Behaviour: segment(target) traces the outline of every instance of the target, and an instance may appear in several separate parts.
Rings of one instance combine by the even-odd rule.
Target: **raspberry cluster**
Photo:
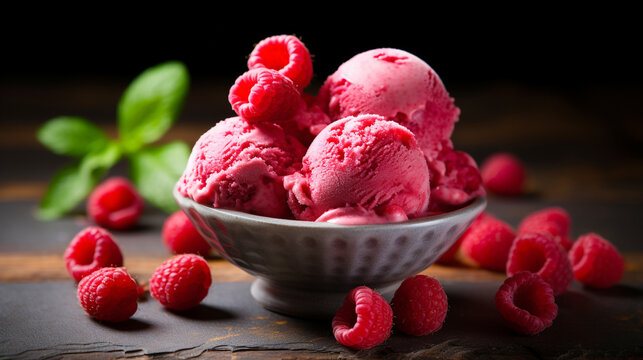
[[[345,346],[355,349],[369,349],[382,343],[390,337],[393,327],[402,332],[414,336],[422,336],[436,332],[442,327],[448,310],[447,296],[438,280],[424,275],[415,275],[404,280],[396,291],[390,304],[377,292],[365,286],[359,286],[350,291],[346,297],[343,304],[336,313],[332,321],[333,334],[338,342]]]
[[[80,305],[89,315],[98,320],[110,322],[122,322],[130,318],[137,310],[137,301],[144,299],[145,287],[137,282],[123,266],[123,257],[120,248],[108,231],[100,227],[90,226],[80,231],[68,245],[64,256],[67,269],[71,277],[78,282],[77,295]],[[209,266],[203,257],[195,254],[179,254],[169,259],[157,268],[150,279],[150,293],[165,307],[179,311],[189,309],[199,304],[207,294],[212,282]]]
[[[291,35],[276,35],[264,39],[256,45],[249,56],[247,63],[248,70],[238,77],[229,91],[228,100],[236,114],[250,122],[273,122],[279,124],[287,133],[292,134],[305,143],[310,142],[330,121],[328,115],[323,112],[312,96],[304,93],[304,89],[309,85],[313,75],[312,59],[309,51],[300,39]]]
[[[461,236],[457,240],[437,261],[443,265],[462,265],[482,268],[488,270],[507,273],[507,280],[498,293],[496,304],[501,314],[516,331],[529,334],[537,333],[550,326],[556,315],[555,297],[565,292],[574,279],[588,287],[603,288],[612,286],[619,282],[625,270],[625,261],[617,249],[608,241],[597,234],[591,233],[582,235],[574,242],[571,236],[571,217],[565,209],[554,205],[531,212],[521,220],[516,230],[493,215],[485,212],[478,216]]]

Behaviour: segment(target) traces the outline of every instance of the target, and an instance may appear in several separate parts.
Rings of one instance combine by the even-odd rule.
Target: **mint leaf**
[[[112,142],[100,151],[90,153],[86,155],[81,159],[73,164],[63,168],[56,173],[50,182],[45,194],[42,199],[38,211],[38,217],[44,220],[51,220],[59,217],[70,211],[86,198],[102,177],[121,157],[121,153],[119,147],[116,143]]]
[[[178,206],[171,192],[185,169],[190,153],[190,149],[185,143],[177,141],[154,147],[146,147],[141,149],[135,153],[130,155],[130,175],[133,182],[143,197],[150,203],[168,213],[178,210]]]
[[[37,133],[37,137],[40,142],[56,154],[81,157],[89,153],[99,151],[105,148],[108,144],[109,140],[105,133],[98,127],[87,120],[79,117],[67,117],[66,116],[53,118],[40,127]]]
[[[150,68],[141,73],[128,87],[120,100],[118,108],[118,124],[119,136],[126,151],[132,153],[144,145],[158,140],[171,126],[178,116],[189,87],[189,76],[186,68],[181,62],[168,62]]]

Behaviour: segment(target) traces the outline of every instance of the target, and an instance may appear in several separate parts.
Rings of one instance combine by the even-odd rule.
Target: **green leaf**
[[[89,153],[99,151],[105,148],[109,142],[107,135],[101,129],[84,118],[63,116],[52,119],[45,123],[37,132],[37,137],[40,142],[55,153],[68,156],[81,157]]]
[[[111,141],[105,148],[100,151],[90,153],[86,155],[78,161],[59,170],[54,176],[50,182],[45,194],[42,199],[38,211],[38,218],[45,220],[50,220],[61,217],[70,211],[86,198],[103,176],[121,157],[121,153],[118,145]]]
[[[135,153],[130,155],[130,174],[133,182],[143,197],[150,203],[168,213],[178,210],[178,206],[171,192],[185,169],[190,153],[190,149],[185,143],[177,141],[158,146],[144,148]]]
[[[185,66],[179,62],[167,62],[148,69],[138,76],[128,87],[120,100],[118,108],[118,124],[119,136],[126,151],[132,154],[144,145],[158,140],[172,125],[178,116],[182,106],[189,87],[189,75]]]

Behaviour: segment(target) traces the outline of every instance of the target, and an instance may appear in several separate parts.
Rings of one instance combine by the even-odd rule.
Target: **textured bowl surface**
[[[236,266],[257,277],[252,286],[251,293],[259,303],[270,310],[299,317],[331,317],[340,306],[345,295],[356,286],[365,285],[380,291],[385,297],[391,295],[402,280],[420,272],[435,262],[457,239],[486,206],[486,197],[479,198],[464,208],[448,213],[399,223],[351,226],[264,217],[231,210],[218,209],[202,205],[182,196],[175,190],[174,195],[179,205],[192,221],[198,230],[221,256]]]

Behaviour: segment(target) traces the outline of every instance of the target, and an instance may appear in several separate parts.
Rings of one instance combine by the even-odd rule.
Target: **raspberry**
[[[463,238],[467,236],[471,228],[476,227],[478,222],[485,217],[487,213],[483,212],[475,218],[473,222],[448,250],[443,254],[440,257],[436,262],[440,264],[446,265],[457,264],[457,255],[461,245]]]
[[[573,279],[572,267],[565,251],[549,234],[541,232],[533,232],[519,235],[514,242],[511,248],[507,265],[507,275],[511,276],[521,271],[529,271],[537,274],[551,286],[555,296],[565,292]]]
[[[210,269],[208,264],[203,257],[193,254],[181,254],[168,259],[155,270],[150,280],[150,294],[164,306],[170,309],[177,310],[185,310],[193,307],[199,304],[207,295],[212,282]]]
[[[135,281],[124,268],[111,268],[109,267],[100,269],[83,278],[78,285],[77,294],[80,304],[89,315],[99,320],[113,322],[120,322],[129,319],[137,310],[138,287]]]
[[[448,308],[447,296],[438,280],[424,275],[418,275],[405,279],[395,293],[391,304],[395,318],[395,324],[396,328],[409,335],[420,336],[429,334],[438,331],[442,326],[446,316]]]
[[[526,271],[521,271],[506,279],[499,289],[495,298],[496,307],[502,316],[515,331],[525,334],[532,335],[539,333],[550,326],[557,315],[558,307],[555,302],[554,294],[549,284],[536,274]]]
[[[361,286],[353,289],[346,297],[343,304],[335,315],[332,321],[332,326],[334,335],[337,341],[343,345],[355,349],[369,349],[385,341],[390,335],[393,322],[393,313],[391,307],[383,297],[375,291],[365,286]]]
[[[111,234],[106,230],[98,227],[90,226],[77,233],[68,246],[64,254],[64,258],[67,270],[77,283],[84,277],[101,268],[106,267],[119,267],[123,265],[123,257],[120,249],[113,239]]]
[[[169,251],[175,254],[181,254],[188,253],[199,254],[203,256],[208,256],[211,252],[211,247],[203,237],[198,232],[195,227],[187,216],[183,211],[179,210],[169,216],[165,221],[162,228],[162,239],[165,246]]]
[[[524,166],[520,160],[514,155],[507,153],[495,153],[485,160],[481,166],[481,174],[484,185],[486,189],[496,194],[506,196],[515,196],[520,195],[523,191],[526,178],[526,171]]]
[[[94,189],[90,195],[87,202],[87,211],[89,216],[99,225],[108,229],[121,230],[132,228],[137,222],[143,210],[143,201],[133,185],[126,179],[122,177],[113,177],[106,180]]]
[[[246,72],[237,78],[234,85],[230,89],[228,99],[234,110],[237,114],[250,122],[267,121],[271,121],[277,123],[284,123],[292,117],[299,108],[300,95],[292,81],[274,70],[262,68],[258,68]]]
[[[495,271],[505,271],[510,249],[516,237],[515,232],[510,225],[503,221],[488,213],[484,213],[479,220],[475,221],[462,237],[458,257],[463,263],[477,267]]]
[[[570,235],[571,219],[568,213],[562,208],[553,206],[532,212],[522,220],[518,227],[518,233],[520,234],[530,232],[539,231],[546,232],[552,235],[557,242],[567,251],[571,248],[572,242],[570,239]]]
[[[290,35],[277,35],[265,39],[258,43],[250,54],[247,64],[249,69],[264,68],[272,69],[277,71],[286,77],[292,80],[296,87],[301,91],[308,85],[312,77],[313,73],[312,59],[308,50],[302,42],[297,37]]]
[[[438,154],[437,158],[428,162],[431,178],[431,200],[429,206],[432,211],[448,211],[459,208],[474,198],[484,194],[484,190],[480,173],[475,160],[466,152],[454,150],[451,148],[446,148]]]
[[[594,233],[591,233],[580,236],[571,249],[568,255],[573,267],[574,277],[583,284],[591,287],[602,288],[610,287],[620,281],[625,270],[625,262],[622,256],[619,252],[609,241]]]

